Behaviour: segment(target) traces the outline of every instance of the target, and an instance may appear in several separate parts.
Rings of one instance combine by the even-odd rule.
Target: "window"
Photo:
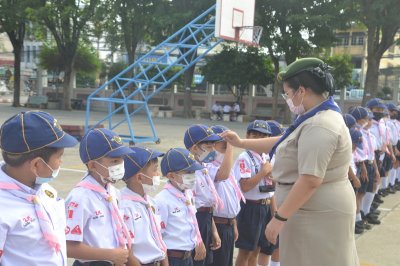
[[[359,35],[357,44],[360,45],[364,45],[364,36],[360,36]]]
[[[357,40],[358,40],[357,36],[354,36],[353,34],[351,41],[351,45],[357,45]]]
[[[342,42],[343,46],[348,46],[349,44],[349,37],[347,36],[346,35],[343,39],[343,44]]]

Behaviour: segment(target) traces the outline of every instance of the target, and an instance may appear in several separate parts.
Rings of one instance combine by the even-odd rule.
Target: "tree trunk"
[[[21,71],[21,55],[22,47],[14,47],[14,87],[13,98],[13,102],[12,106],[15,107],[19,107],[20,105],[20,91]]]
[[[64,74],[63,93],[64,109],[67,110],[72,110],[71,105],[71,101],[73,82],[73,71],[72,64],[68,65],[67,64],[64,70]]]
[[[367,66],[366,79],[364,89],[364,93],[362,103],[363,107],[368,100],[377,96],[378,88],[379,67],[380,63],[380,57],[371,55],[369,55],[367,59]]]
[[[185,73],[184,80],[185,93],[184,96],[184,114],[183,114],[185,118],[189,118],[189,119],[193,118],[192,109],[192,101],[191,92],[193,80],[194,71],[195,69],[195,65],[194,65],[188,69]]]

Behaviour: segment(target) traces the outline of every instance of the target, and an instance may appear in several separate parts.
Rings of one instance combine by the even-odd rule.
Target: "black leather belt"
[[[176,250],[167,250],[167,256],[173,258],[184,260],[192,256],[192,251]]]
[[[277,181],[278,185],[288,186],[293,185],[296,183],[294,182],[278,182]]]

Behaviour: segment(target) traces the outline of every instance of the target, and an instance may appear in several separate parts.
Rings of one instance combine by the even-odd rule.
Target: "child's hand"
[[[200,261],[204,259],[205,259],[206,255],[206,250],[203,242],[202,242],[196,246],[195,251],[195,255],[194,260],[196,261]]]
[[[130,250],[121,248],[117,248],[112,250],[111,256],[110,260],[117,266],[124,265],[127,263],[129,255],[129,251]]]
[[[271,175],[272,169],[272,165],[268,162],[264,162],[266,163],[262,164],[260,171],[261,172],[263,173],[263,176],[267,177]]]
[[[221,240],[219,236],[218,232],[213,232],[212,237],[211,251],[212,250],[216,250],[220,248],[221,246]]]

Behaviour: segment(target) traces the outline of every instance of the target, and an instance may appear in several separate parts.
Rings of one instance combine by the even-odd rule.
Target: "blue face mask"
[[[216,151],[210,151],[212,152],[205,151],[199,159],[202,163],[209,163],[215,160],[216,156]]]
[[[44,160],[42,160],[46,165],[46,166],[52,170],[52,172],[51,176],[47,177],[43,177],[37,176],[35,182],[36,185],[41,185],[49,182],[56,178],[58,176],[60,169],[61,168],[55,169],[55,170],[50,167]]]

